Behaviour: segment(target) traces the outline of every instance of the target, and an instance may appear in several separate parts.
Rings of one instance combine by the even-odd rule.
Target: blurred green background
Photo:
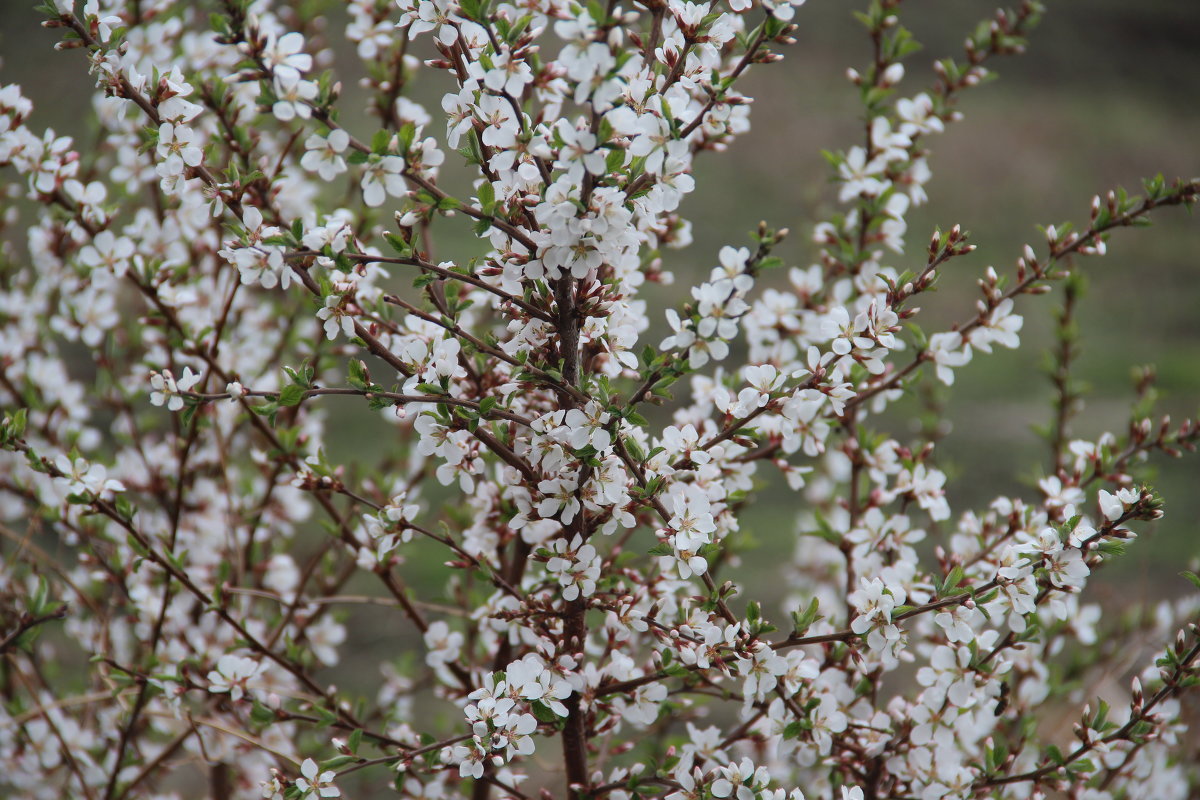
[[[993,62],[1000,79],[964,94],[959,107],[966,119],[925,142],[931,150],[930,202],[909,215],[909,254],[884,258],[899,270],[923,266],[925,244],[933,228],[962,224],[979,250],[952,263],[935,293],[922,299],[921,327],[931,333],[972,315],[977,280],[989,264],[1009,273],[1024,244],[1042,242],[1037,224],[1086,221],[1091,196],[1121,185],[1139,191],[1141,178],[1161,171],[1167,178],[1200,176],[1200,3],[1189,0],[1053,0],[1025,55]],[[833,209],[828,168],[819,150],[844,148],[862,138],[856,89],[843,77],[847,67],[861,67],[870,59],[869,42],[850,12],[861,4],[814,0],[797,12],[797,41],[780,64],[751,68],[741,87],[753,98],[752,130],[722,154],[702,154],[696,165],[697,191],[684,202],[683,214],[694,222],[695,245],[666,256],[676,285],[649,295],[652,310],[674,305],[713,267],[722,244],[744,245],[760,219],[793,232],[779,252],[791,266],[812,264],[811,228]],[[1200,393],[1200,224],[1180,209],[1156,214],[1154,228],[1116,231],[1107,256],[1079,262],[1090,286],[1078,310],[1083,346],[1074,374],[1090,386],[1084,411],[1072,424],[1072,434],[1087,438],[1125,427],[1132,395],[1130,373],[1134,365],[1157,364],[1163,409],[1177,420],[1197,413]],[[1050,420],[1051,386],[1039,367],[1052,339],[1052,312],[1061,297],[1022,298],[1018,311],[1025,316],[1021,350],[978,356],[946,394],[944,420],[952,432],[939,445],[954,513],[981,507],[1001,493],[1035,499],[1034,481],[1047,464],[1047,446],[1031,429]],[[1156,455],[1167,516],[1097,580],[1091,597],[1115,600],[1182,595],[1190,586],[1176,574],[1200,553],[1200,454],[1173,462]],[[37,104],[31,125],[84,134],[90,84],[81,54],[52,52],[53,33],[39,30],[28,0],[0,0],[0,84],[18,81]],[[909,97],[931,84],[934,59],[960,55],[963,37],[996,6],[977,0],[926,0],[901,9],[902,19],[926,48],[910,59],[901,92]],[[744,514],[744,525],[758,546],[748,554],[739,575],[784,590],[778,565],[790,557],[800,499],[775,481]],[[328,443],[334,462],[381,451],[387,428],[376,416],[359,413],[363,422],[341,430]],[[335,63],[345,86],[343,119],[368,139],[358,61],[342,39],[334,38]],[[440,569],[411,569],[406,577],[429,600],[446,591]],[[457,221],[441,222],[443,256],[476,253],[464,223],[458,241],[446,241]],[[442,76],[426,75],[413,91],[433,112],[447,86]],[[350,645],[357,647],[388,633],[352,627]],[[657,346],[665,326],[658,312],[644,341]],[[908,430],[905,416],[893,413],[887,424],[893,432]],[[331,413],[356,409],[355,404],[330,402]],[[444,557],[429,550],[431,567]],[[330,3],[331,19],[343,12]]]

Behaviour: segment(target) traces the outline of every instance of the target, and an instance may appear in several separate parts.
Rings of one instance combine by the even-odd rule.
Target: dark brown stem
[[[564,702],[569,712],[562,734],[563,751],[568,787],[568,796],[574,800],[582,800],[587,794],[588,775],[587,762],[585,712],[581,705],[581,695],[575,692]],[[569,652],[583,653],[586,634],[586,601],[581,598],[568,602],[564,623],[564,639]]]
[[[19,638],[27,632],[47,622],[64,619],[68,607],[64,605],[55,611],[47,614],[36,616],[25,614],[18,622],[18,626],[0,642],[0,655],[4,654]]]
[[[1074,309],[1080,293],[1080,288],[1076,279],[1068,279],[1064,288],[1063,306],[1057,317],[1057,331],[1058,347],[1050,376],[1055,389],[1055,416],[1050,434],[1050,444],[1053,474],[1058,474],[1064,465],[1068,423],[1073,413],[1078,396],[1074,390],[1070,376],[1071,365],[1078,353],[1074,331]]]

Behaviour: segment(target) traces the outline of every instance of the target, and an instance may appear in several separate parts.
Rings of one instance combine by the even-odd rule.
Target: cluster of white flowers
[[[1177,453],[1200,440],[1195,422],[1153,424],[1141,409],[1124,435],[1073,441],[1060,429],[1053,461],[1029,494],[957,513],[934,435],[904,434],[879,416],[923,378],[950,385],[976,355],[1020,346],[1025,296],[1051,291],[1083,255],[1103,254],[1105,232],[1200,195],[1196,180],[1096,198],[1086,227],[1047,229],[1044,249],[1025,248],[1011,276],[986,268],[977,303],[956,326],[927,335],[912,321],[946,263],[972,251],[959,227],[935,234],[926,253],[911,253],[906,214],[927,200],[928,140],[958,118],[957,96],[988,75],[987,60],[1019,51],[1038,4],[998,14],[968,39],[966,62],[939,61],[935,86],[905,97],[903,58],[914,48],[891,0],[870,0],[862,18],[877,52],[869,69],[849,73],[866,105],[866,142],[829,155],[839,211],[811,231],[815,257],[789,269],[774,252],[788,232],[763,224],[750,239],[698,257],[713,267],[675,303],[652,306],[646,285],[672,283],[666,252],[692,244],[683,199],[697,189],[693,165],[749,129],[751,104],[736,81],[783,56],[801,1],[349,0],[345,26],[376,130],[340,108],[334,23],[303,2],[228,0],[211,18],[182,1],[55,0],[46,26],[88,57],[100,134],[94,146],[30,126],[33,104],[18,86],[0,86],[0,164],[6,177],[5,235],[31,207],[22,249],[6,239],[0,261],[0,553],[0,643],[6,703],[0,713],[0,794],[16,797],[173,798],[203,763],[215,797],[337,797],[357,779],[382,781],[415,798],[765,800],[1069,796],[1089,800],[1183,797],[1200,785],[1179,694],[1200,676],[1196,597],[1165,603],[1129,622],[1082,600],[1092,578],[1162,512],[1141,468],[1152,452]],[[780,588],[753,585],[740,569],[742,509],[773,482],[793,497],[795,553]],[[1085,702],[1084,688],[1111,701],[1083,708],[1070,749],[1036,724]],[[404,96],[415,81],[434,87],[441,111]],[[436,241],[451,239],[474,257],[434,256]],[[1142,629],[1170,646],[1144,650]],[[1111,634],[1132,645],[1114,661]],[[67,636],[37,635],[60,619]]]
[[[539,727],[538,718],[530,710],[532,704],[537,704],[547,714],[557,717],[568,717],[568,711],[562,701],[572,695],[573,689],[569,682],[554,674],[538,655],[530,653],[520,660],[510,663],[502,675],[488,675],[482,687],[469,694],[465,712],[467,720],[471,723],[472,737],[464,744],[455,745],[444,754],[448,761],[458,764],[460,777],[481,778],[486,766],[499,767],[517,756],[530,756],[536,751],[532,736]]]

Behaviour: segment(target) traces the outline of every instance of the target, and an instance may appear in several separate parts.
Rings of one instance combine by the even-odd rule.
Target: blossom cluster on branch
[[[859,15],[874,57],[848,75],[865,109],[861,142],[829,154],[837,208],[812,230],[813,263],[789,268],[774,252],[788,232],[768,225],[704,258],[715,265],[676,308],[651,309],[641,290],[672,281],[663,254],[693,240],[680,202],[697,189],[692,166],[749,130],[751,104],[737,80],[780,59],[803,22],[803,0],[348,0],[340,10],[285,0],[51,0],[44,24],[93,80],[94,144],[29,127],[38,87],[0,86],[0,161],[11,206],[0,270],[0,695],[0,794],[25,798],[341,797],[391,786],[405,798],[737,799],[1185,798],[1200,785],[1180,693],[1200,682],[1200,596],[1106,621],[1082,596],[1090,578],[1162,514],[1162,500],[1143,482],[1146,459],[1194,448],[1198,425],[1151,420],[1149,374],[1126,432],[1073,440],[1070,320],[1083,256],[1103,255],[1108,234],[1200,196],[1200,180],[1147,180],[1144,194],[1095,197],[1084,224],[1052,226],[1007,269],[983,269],[978,302],[953,329],[925,334],[914,302],[975,247],[956,224],[911,247],[905,215],[927,200],[929,140],[959,118],[959,95],[990,77],[991,60],[1021,52],[1043,9],[1031,0],[981,22],[960,57],[937,60],[934,85],[906,92],[904,61],[918,50],[894,0],[871,0]],[[1024,299],[1061,288],[1058,420],[1037,492],[955,512],[932,437],[893,437],[883,415],[925,378],[948,384],[976,356],[1019,346]],[[786,597],[760,591],[738,571],[739,516],[773,476],[799,509]],[[359,57],[375,130],[343,123],[331,54],[343,34]],[[325,447],[368,421],[389,431],[381,461],[334,460]],[[373,633],[392,631],[369,679],[339,669],[363,637],[351,608],[367,608]],[[471,260],[437,258],[438,237],[478,242]],[[1082,697],[1115,676],[1128,687],[1117,701]],[[427,109],[407,92],[418,80],[442,96]],[[1073,739],[1047,730],[1063,714],[1074,720]]]

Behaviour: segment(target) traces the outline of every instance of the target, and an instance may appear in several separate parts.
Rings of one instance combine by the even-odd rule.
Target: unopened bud
[[[905,72],[903,65],[899,63],[894,63],[887,67],[884,71],[881,77],[880,86],[889,87],[894,85],[903,79]]]

